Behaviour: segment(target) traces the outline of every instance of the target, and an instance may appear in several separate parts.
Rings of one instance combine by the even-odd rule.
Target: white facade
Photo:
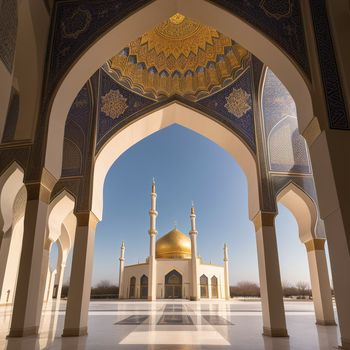
[[[171,231],[156,241],[154,236],[157,234],[156,227],[156,219],[157,215],[156,206],[155,182],[152,183],[150,218],[151,226],[149,231],[150,241],[150,253],[145,262],[127,266],[124,266],[124,242],[122,246],[120,261],[119,299],[146,299],[150,300],[172,298],[180,298],[194,300],[199,300],[200,298],[219,299],[229,299],[229,290],[227,246],[224,247],[224,258],[225,264],[221,266],[203,263],[202,259],[197,254],[197,236],[194,207],[192,206],[190,215],[191,223],[191,229],[189,233],[191,238],[175,228]]]

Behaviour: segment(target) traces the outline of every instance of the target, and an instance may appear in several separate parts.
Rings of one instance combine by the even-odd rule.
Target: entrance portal
[[[140,298],[143,299],[147,299],[148,295],[148,277],[145,275],[143,275],[140,280]]]
[[[212,298],[218,298],[218,280],[216,276],[213,276],[211,279],[211,288]]]
[[[182,275],[178,272],[175,270],[171,270],[165,277],[165,298],[182,298]]]
[[[200,286],[201,298],[208,298],[208,277],[203,274],[200,278]]]

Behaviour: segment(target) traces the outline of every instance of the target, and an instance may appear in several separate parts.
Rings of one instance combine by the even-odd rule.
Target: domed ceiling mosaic
[[[229,38],[212,28],[177,13],[166,21],[161,23],[151,31],[145,33],[140,37],[133,41],[119,53],[108,61],[104,68],[112,76],[122,85],[154,100],[159,100],[174,95],[179,95],[195,101],[205,97],[232,83],[247,67],[250,55],[248,51]]]

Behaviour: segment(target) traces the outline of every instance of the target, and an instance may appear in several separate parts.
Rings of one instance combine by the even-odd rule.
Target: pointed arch
[[[312,198],[307,194],[298,186],[294,182],[289,182],[277,195],[276,200],[282,204],[289,209],[295,218],[297,222],[299,231],[299,236],[300,240],[304,243],[316,237],[316,227],[318,219],[318,213],[316,204]]]
[[[49,206],[48,217],[48,222],[47,226],[48,232],[47,237],[49,241],[54,242],[61,236],[62,230],[62,225],[65,220],[73,211],[75,204],[75,200],[73,196],[66,191],[62,191],[59,195],[55,197]]]
[[[126,127],[116,132],[102,148],[96,158],[94,172],[94,178],[92,200],[92,211],[101,221],[103,209],[103,189],[105,178],[114,161],[128,149],[141,140],[150,135],[160,130],[173,124],[177,124],[194,131],[209,139],[227,151],[238,163],[247,177],[248,190],[249,215],[252,219],[259,210],[258,173],[255,158],[243,141],[230,130],[207,116],[188,107],[175,102],[163,108],[143,116]]]
[[[309,124],[313,117],[313,111],[311,97],[307,80],[292,59],[277,45],[254,27],[233,14],[208,1],[202,0],[169,0],[165,1],[155,0],[134,13],[99,38],[83,53],[66,74],[52,97],[49,114],[48,140],[45,161],[45,167],[53,174],[59,178],[62,161],[62,150],[65,121],[70,107],[75,97],[89,77],[110,58],[125,47],[128,43],[146,31],[178,12],[215,28],[227,36],[232,38],[270,67],[289,90],[297,104],[299,124],[301,131]]]
[[[16,198],[21,189],[24,185],[23,181],[24,175],[24,170],[19,166],[17,162],[13,162],[7,169],[0,177],[0,229],[4,232],[10,229],[13,221],[14,213],[14,206]]]

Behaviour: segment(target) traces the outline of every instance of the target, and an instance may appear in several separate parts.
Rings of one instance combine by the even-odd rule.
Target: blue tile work
[[[17,0],[2,0],[0,3],[0,59],[4,64],[7,70],[11,73],[13,68],[13,63],[14,59],[16,42],[18,21],[17,12]]]
[[[98,37],[104,32],[131,13],[152,1],[148,0],[85,0],[81,1],[69,0],[59,0],[55,3],[50,39],[51,52],[49,59],[47,78],[49,93],[77,56],[83,51]],[[212,0],[212,2],[224,8],[247,21],[272,38],[287,52],[292,56],[305,72],[309,72],[299,0],[246,0],[242,1],[222,0]]]
[[[132,1],[122,0],[57,0],[53,9],[46,74],[46,81],[44,101],[44,107],[48,102],[51,94],[54,90],[55,86],[75,59],[96,39],[123,18],[147,4],[152,0],[136,0]],[[309,64],[307,59],[305,39],[300,4],[300,0],[210,0],[215,4],[224,8],[251,24],[271,38],[288,53],[309,77]],[[349,129],[349,123],[338,74],[324,0],[310,0],[323,80],[331,128],[340,129]],[[10,3],[15,3],[15,1],[5,0]]]
[[[310,0],[314,29],[317,45],[323,84],[328,112],[330,128],[335,129],[348,130],[350,127],[346,108],[345,104],[335,56],[328,20],[326,5],[324,0]]]
[[[266,72],[266,76],[263,89],[262,106],[264,120],[265,134],[269,157],[270,170],[278,172],[288,172],[295,173],[310,174],[311,170],[306,143],[302,136],[299,134],[296,116],[297,116],[295,103],[288,91],[269,68]]]
[[[9,142],[14,140],[15,132],[16,130],[19,113],[20,103],[20,97],[18,91],[13,88],[11,93],[11,97],[8,109],[5,126],[3,134],[2,142]]]
[[[97,136],[97,148],[100,148],[103,142],[104,137],[113,129],[117,128],[121,124],[127,119],[151,105],[156,103],[156,101],[149,99],[128,90],[119,84],[104,71],[104,69],[100,69],[100,86],[98,108],[99,112]],[[110,91],[115,92],[119,91],[118,95],[126,105],[126,108],[121,109],[122,113],[118,114],[114,119],[105,112],[103,99]]]
[[[299,0],[234,0],[212,0],[210,1],[222,7],[236,15],[244,19],[277,42],[300,66],[307,75],[310,76],[309,69],[302,17]]]
[[[135,0],[131,1],[125,0],[84,0],[80,1],[72,0],[59,0],[55,2],[52,17],[52,21],[50,33],[50,50],[48,66],[47,83],[50,95],[53,88],[79,54],[83,51],[96,39],[114,25],[134,11],[147,3],[152,2],[149,0]]]
[[[86,84],[81,90],[74,101],[70,109],[67,119],[65,128],[63,156],[62,175],[63,177],[72,176],[78,176],[83,174],[84,159],[87,152],[88,140],[89,135],[87,135],[92,115],[92,103],[88,85]]]
[[[208,114],[211,114],[237,132],[246,142],[255,153],[256,149],[255,131],[254,122],[254,114],[252,102],[252,96],[251,79],[250,68],[247,68],[245,72],[233,83],[220,91],[215,93],[210,96],[197,101],[198,104],[207,108],[208,110]],[[236,116],[227,109],[227,99],[232,92],[240,89],[247,93],[249,96],[246,101],[250,108],[241,116]]]

